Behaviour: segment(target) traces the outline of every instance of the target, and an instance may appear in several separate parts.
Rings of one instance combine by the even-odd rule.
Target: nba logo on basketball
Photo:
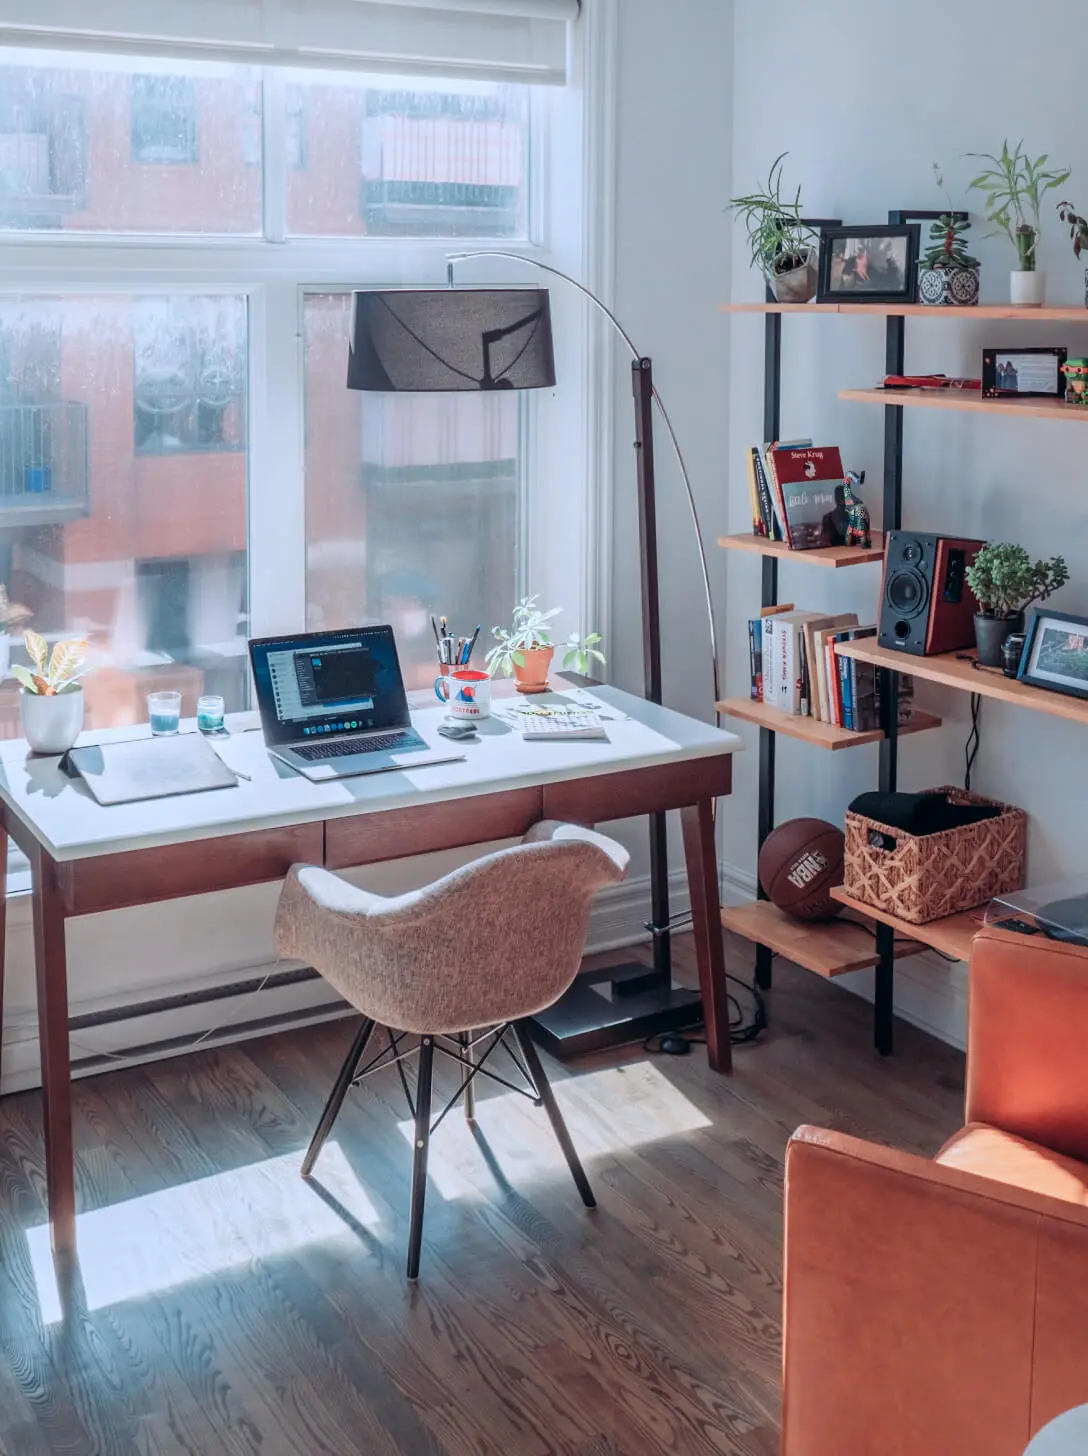
[[[808,852],[795,862],[787,876],[789,883],[799,890],[807,886],[828,868],[829,862],[822,852],[817,850]]]

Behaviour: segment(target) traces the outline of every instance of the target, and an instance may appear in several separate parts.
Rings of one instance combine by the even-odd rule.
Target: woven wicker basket
[[[844,890],[850,897],[914,924],[922,924],[984,904],[996,895],[1022,889],[1024,882],[1027,816],[1022,810],[1000,803],[1001,815],[960,828],[919,837],[850,811],[846,812]],[[989,805],[999,802],[950,786],[937,789],[956,803]],[[895,849],[880,848],[869,841],[874,831],[895,841]]]

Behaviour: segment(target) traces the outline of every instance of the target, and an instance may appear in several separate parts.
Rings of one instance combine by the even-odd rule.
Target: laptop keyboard
[[[396,732],[371,736],[364,738],[342,739],[297,747],[292,751],[306,761],[318,761],[398,748],[409,749],[422,746],[414,734]]]

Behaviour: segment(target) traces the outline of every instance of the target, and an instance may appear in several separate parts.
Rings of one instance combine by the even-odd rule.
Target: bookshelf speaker
[[[965,572],[984,542],[895,530],[887,535],[878,640],[880,645],[915,655],[933,655],[965,648],[975,643],[973,619],[978,605],[966,582]]]

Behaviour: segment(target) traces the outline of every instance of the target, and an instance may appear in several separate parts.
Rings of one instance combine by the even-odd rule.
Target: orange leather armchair
[[[828,1131],[803,1126],[790,1141],[786,1163],[783,1456],[1021,1456],[1032,1435],[1062,1412],[1088,1398],[1088,953],[1040,938],[987,929],[976,938],[971,958],[966,1124],[931,1161]]]

